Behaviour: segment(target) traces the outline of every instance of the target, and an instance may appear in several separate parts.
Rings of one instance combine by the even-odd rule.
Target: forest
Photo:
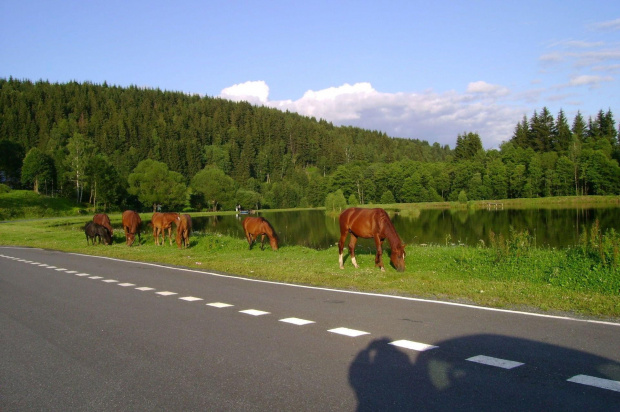
[[[232,210],[237,205],[247,209],[327,206],[325,202],[355,204],[458,201],[579,195],[620,195],[620,149],[618,131],[610,108],[586,119],[579,112],[570,123],[562,110],[554,116],[546,107],[521,120],[499,149],[484,150],[478,133],[459,133],[454,149],[420,140],[391,137],[382,132],[334,125],[327,121],[242,102],[162,90],[75,82],[60,84],[0,78],[0,183],[8,188],[31,189],[45,195],[63,197],[90,204],[97,210],[120,210],[128,208],[146,212],[159,205],[164,210]]]

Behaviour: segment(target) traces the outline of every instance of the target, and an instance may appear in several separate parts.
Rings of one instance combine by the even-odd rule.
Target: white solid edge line
[[[73,252],[62,252],[69,254],[90,258],[96,258],[135,264],[139,264],[148,266],[180,271],[203,274],[219,277],[245,281],[287,286],[307,289],[327,291],[348,294],[361,295],[395,299],[438,304],[450,306],[464,307],[473,309],[511,314],[515,314],[538,317],[588,323],[600,324],[620,327],[620,323],[587,319],[578,319],[565,316],[551,315],[495,308],[491,308],[467,304],[458,303],[399,296],[367,292],[349,291],[327,288],[293,284],[280,282],[257,279],[245,278],[238,276],[222,274],[194,269],[173,267],[155,263],[133,261],[115,258],[82,254]]]

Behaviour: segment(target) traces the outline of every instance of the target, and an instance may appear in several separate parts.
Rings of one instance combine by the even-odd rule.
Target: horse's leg
[[[249,245],[249,249],[251,249],[252,241],[251,235],[250,233],[246,231],[245,233],[246,239],[247,240]]]
[[[376,267],[380,267],[381,271],[385,271],[385,269],[382,260],[382,242],[383,242],[378,235],[375,235],[374,238],[377,250],[375,260],[375,265]]]
[[[155,241],[155,244],[158,245],[158,235],[157,228],[154,224],[153,226],[153,237]]]
[[[171,247],[172,245],[172,236],[171,238],[172,225],[170,225],[169,229],[168,227],[169,241]]]
[[[264,250],[264,244],[265,234],[262,234],[261,237],[261,250]]]
[[[355,268],[359,268],[359,265],[357,264],[355,255],[354,250],[356,245],[357,239],[357,238],[352,232],[349,244],[349,250],[351,258],[351,261]]]
[[[342,226],[341,225],[340,232],[341,230],[341,235],[338,243],[339,253],[339,263],[340,269],[344,269],[344,264],[343,253],[344,245],[348,231],[347,229]]]

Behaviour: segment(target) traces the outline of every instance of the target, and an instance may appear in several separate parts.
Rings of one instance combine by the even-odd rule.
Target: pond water
[[[511,227],[518,232],[526,230],[537,240],[535,245],[562,248],[578,244],[580,235],[585,230],[589,230],[597,219],[604,232],[608,227],[620,232],[620,207],[605,207],[603,208],[557,208],[486,210],[431,210],[407,211],[400,213],[388,212],[401,239],[407,244],[456,244],[477,245],[483,243],[488,246],[491,234],[509,236]],[[257,214],[269,220],[279,236],[281,246],[298,245],[319,249],[324,249],[337,244],[339,236],[338,217],[318,210],[304,210],[281,212],[261,212]],[[224,215],[220,216],[193,217],[194,230],[205,233],[220,233],[240,238],[244,238],[241,222],[247,216],[243,215]],[[363,247],[374,247],[373,241],[360,239],[359,245]]]

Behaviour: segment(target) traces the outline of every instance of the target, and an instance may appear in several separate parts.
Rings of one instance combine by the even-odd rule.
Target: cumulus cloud
[[[220,96],[223,98],[236,101],[247,101],[253,104],[265,104],[268,102],[269,88],[267,84],[263,81],[247,81],[247,82],[231,86],[222,90]]]
[[[296,100],[268,101],[268,86],[263,82],[248,82],[222,90],[221,97],[234,100],[245,100],[284,110],[294,111],[303,115],[327,120],[339,126],[346,125],[381,131],[392,137],[414,138],[427,141],[431,144],[435,142],[454,148],[457,136],[466,132],[475,132],[479,134],[486,148],[496,148],[502,142],[510,139],[515,126],[523,117],[523,110],[499,105],[491,98],[507,94],[509,89],[481,81],[470,83],[465,94],[454,91],[439,93],[430,90],[419,93],[383,93],[374,89],[370,83],[345,84],[316,91],[307,90],[302,97]],[[487,97],[480,100],[480,95]]]

